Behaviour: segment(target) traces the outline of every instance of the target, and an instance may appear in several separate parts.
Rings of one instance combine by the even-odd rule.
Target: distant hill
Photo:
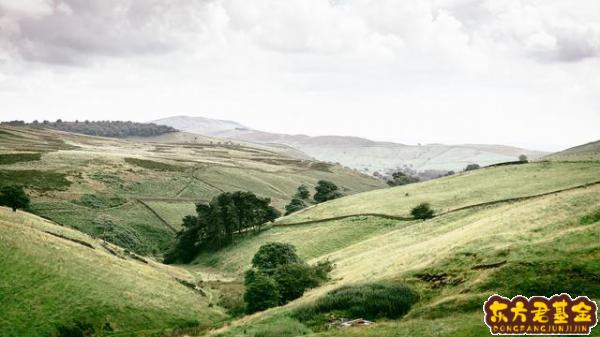
[[[168,125],[184,131],[200,134],[257,143],[277,143],[291,146],[318,160],[334,162],[369,173],[384,172],[406,166],[416,171],[437,170],[443,171],[452,170],[456,171],[464,169],[469,163],[476,163],[482,166],[517,160],[519,155],[524,154],[530,159],[538,159],[546,153],[502,145],[484,145],[476,144],[454,145],[433,144],[419,145],[407,145],[389,142],[378,142],[358,137],[338,136],[322,136],[312,137],[305,135],[291,135],[265,132],[248,128],[238,123],[225,121],[212,120],[201,117],[195,117],[177,116],[158,120],[153,123]]]
[[[118,138],[137,137],[151,137],[170,133],[177,132],[175,128],[164,125],[159,125],[152,123],[142,123],[127,121],[65,121],[59,120],[52,122],[46,120],[40,123],[36,121],[29,123],[18,121],[1,122],[0,125],[13,126],[25,126],[45,128],[50,128],[63,131],[95,136]]]
[[[573,147],[560,152],[554,153],[543,158],[548,160],[569,161],[600,161],[600,140],[593,142]]]
[[[260,196],[270,198],[274,206],[281,210],[290,200],[300,184],[305,184],[311,188],[321,179],[333,181],[348,195],[387,186],[383,182],[337,165],[290,157],[270,147],[180,133],[171,133],[152,138],[146,137],[134,140],[94,137],[35,127],[18,127],[0,126],[0,186],[11,184],[24,185],[32,197],[32,212],[66,226],[72,227],[94,236],[103,235],[105,228],[111,228],[110,241],[139,254],[158,255],[168,249],[181,225],[183,216],[195,214],[195,202],[206,202],[223,192],[251,191]]]

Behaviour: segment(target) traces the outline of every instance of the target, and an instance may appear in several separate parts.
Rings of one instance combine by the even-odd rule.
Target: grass
[[[392,220],[369,217],[358,217],[344,221],[333,221],[323,224],[292,226],[288,227],[282,226],[277,226],[261,233],[240,238],[236,244],[214,252],[201,254],[194,263],[205,266],[209,266],[233,273],[242,274],[251,264],[252,258],[261,245],[270,242],[281,242],[293,244],[297,249],[298,255],[304,260],[310,260],[336,251],[375,236],[392,231],[408,224],[404,223],[398,223]]]
[[[310,161],[294,160],[261,147],[241,146],[211,143],[193,144],[172,144],[99,138],[36,128],[1,126],[0,152],[5,153],[27,152],[43,153],[39,160],[24,162],[0,170],[0,186],[8,184],[20,184],[28,187],[32,200],[32,210],[37,214],[96,236],[103,232],[102,225],[107,219],[115,223],[117,242],[138,253],[161,255],[174,239],[174,232],[158,218],[164,219],[172,228],[179,228],[183,216],[194,213],[194,203],[207,201],[224,191],[247,190],[272,199],[274,205],[281,209],[290,200],[298,185],[304,183],[313,186],[318,179],[327,177],[354,193],[384,187],[383,183],[335,165],[327,173],[310,168]],[[137,199],[147,203],[159,216],[137,203]],[[24,159],[23,154],[18,157],[2,155],[12,161]]]
[[[151,160],[147,160],[127,157],[128,158],[124,158],[125,162],[132,165],[152,170],[161,171],[181,171],[185,170],[185,167],[168,164],[156,161]]]
[[[79,232],[53,224],[35,216],[22,212],[13,213],[2,207],[0,213],[0,268],[3,272],[0,288],[0,330],[3,336],[43,336],[53,335],[59,325],[69,325],[77,321],[90,322],[98,328],[108,322],[120,336],[132,334],[140,335],[145,331],[149,333],[189,325],[208,327],[223,319],[224,315],[219,310],[208,308],[207,299],[178,283],[174,277],[185,277],[186,272],[172,267],[165,267],[153,262],[145,264],[133,259],[121,258],[112,255],[95,240]],[[87,242],[92,248],[46,233],[56,233],[62,236]]]
[[[393,321],[378,320],[372,327],[325,331],[313,334],[320,336],[434,336],[442,335],[463,336],[485,335],[489,333],[482,323],[481,304],[491,293],[498,293],[505,296],[544,294],[567,291],[574,295],[588,295],[595,299],[600,298],[600,223],[581,225],[580,217],[595,212],[600,201],[600,185],[524,201],[462,211],[401,227],[317,257],[330,259],[337,265],[332,274],[333,281],[323,287],[310,291],[301,299],[285,307],[263,312],[225,331],[222,336],[244,336],[243,330],[258,324],[278,326],[278,317],[292,317],[292,312],[297,306],[320,300],[327,292],[340,286],[382,280],[406,283],[420,294],[421,300],[404,319]]]
[[[0,170],[0,186],[14,184],[23,186],[40,192],[44,192],[56,190],[65,190],[70,186],[71,182],[66,179],[66,175],[62,173],[37,170]]]
[[[417,184],[413,184],[363,193],[331,201],[291,215],[283,219],[280,223],[290,223],[360,213],[380,213],[399,216],[408,216],[412,207],[424,202],[430,203],[434,210],[438,213],[469,205],[502,199],[526,196],[544,193],[593,182],[600,181],[600,163],[581,162],[569,163],[555,163],[542,162],[521,165],[494,167],[477,170],[455,176],[433,180]]]
[[[23,162],[36,161],[40,160],[41,158],[41,153],[9,153],[7,154],[0,154],[0,165],[5,165]]]
[[[182,220],[184,216],[191,215],[196,215],[196,207],[194,203],[190,202],[181,202],[177,203],[160,201],[144,201],[149,206],[156,212],[172,226],[179,229],[181,228]]]

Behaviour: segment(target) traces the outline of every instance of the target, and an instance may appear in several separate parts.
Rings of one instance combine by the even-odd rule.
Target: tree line
[[[18,126],[29,126],[50,128],[63,131],[83,134],[97,136],[117,138],[136,137],[150,137],[178,131],[178,130],[169,126],[159,125],[152,123],[141,123],[129,121],[91,121],[87,120],[83,121],[63,121],[59,119],[53,122],[46,120],[40,122],[35,120],[31,123],[27,123],[21,120],[2,122],[3,125]]]
[[[196,216],[187,216],[183,218],[183,228],[177,235],[174,247],[165,255],[165,263],[172,263],[177,261],[189,262],[201,252],[218,250],[232,243],[235,236],[260,231],[263,225],[274,220],[282,214],[270,205],[270,198],[261,198],[250,192],[238,191],[236,192],[226,192],[215,197],[207,204],[196,204]]]

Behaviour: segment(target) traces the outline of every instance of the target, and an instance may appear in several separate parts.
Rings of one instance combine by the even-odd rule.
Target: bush
[[[434,214],[434,211],[428,203],[422,203],[412,209],[411,211],[411,215],[416,219],[424,219],[422,220],[433,218]]]
[[[528,157],[526,155],[522,154],[518,157],[520,163],[521,162],[528,162]]]
[[[273,242],[262,245],[252,259],[252,266],[260,271],[269,274],[273,274],[276,268],[283,265],[294,263],[301,263],[302,261],[297,255],[295,247],[292,244]]]
[[[373,320],[379,318],[395,319],[401,317],[407,313],[410,309],[419,299],[418,294],[405,285],[393,283],[380,282],[351,286],[344,286],[330,292],[311,305],[299,308],[294,312],[294,316],[301,321],[307,321],[314,320],[316,316],[334,312],[345,317],[358,318],[358,317]]]
[[[279,292],[277,284],[275,280],[269,276],[260,272],[251,270],[246,273],[245,280],[246,290],[244,294],[244,301],[246,304],[246,311],[249,313],[264,310],[271,307],[277,306],[279,302]]]

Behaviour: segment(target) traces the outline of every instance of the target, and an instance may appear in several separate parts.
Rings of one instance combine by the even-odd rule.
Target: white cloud
[[[555,0],[430,0],[426,1],[362,0],[195,0],[57,0],[49,1],[0,0],[0,118],[63,119],[125,118],[144,121],[172,114],[193,114],[240,120],[248,125],[273,131],[351,134],[403,142],[485,142],[552,147],[572,145],[597,137],[594,126],[600,122],[598,94],[600,87],[600,2],[593,0],[570,2]]]

